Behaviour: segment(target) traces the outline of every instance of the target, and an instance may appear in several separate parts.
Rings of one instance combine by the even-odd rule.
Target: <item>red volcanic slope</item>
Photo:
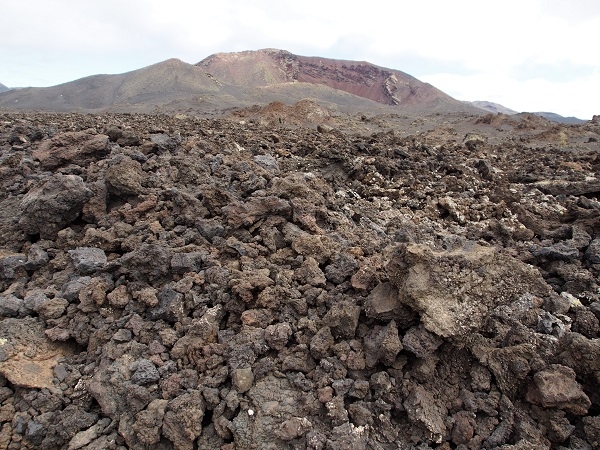
[[[383,68],[367,62],[347,61],[316,57],[299,56],[283,50],[265,49],[264,50],[214,54],[196,64],[218,79],[231,84],[258,87],[291,82],[303,82],[323,85],[340,90],[387,105],[422,106],[433,103],[447,103],[464,109],[464,105],[436,88],[401,71]]]

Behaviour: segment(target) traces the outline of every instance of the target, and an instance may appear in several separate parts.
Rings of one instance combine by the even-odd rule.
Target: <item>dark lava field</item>
[[[600,448],[600,144],[600,117],[580,125],[560,125],[532,115],[355,116],[323,124],[270,114],[270,118],[256,116],[204,119],[184,115],[0,113],[0,449],[120,449],[260,449],[371,450],[414,449],[591,450]]]

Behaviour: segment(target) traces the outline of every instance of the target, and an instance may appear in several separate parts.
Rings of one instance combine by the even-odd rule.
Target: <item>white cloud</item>
[[[597,88],[600,84],[600,71],[587,76],[563,82],[553,82],[539,78],[517,81],[503,74],[483,73],[468,75],[446,74],[448,73],[436,74],[421,77],[422,80],[432,84],[458,99],[463,100],[485,100],[494,102],[518,111],[527,111],[531,112],[544,111],[556,112],[564,116],[573,116],[588,120],[595,114],[600,114],[600,92]]]
[[[221,0],[217,2],[142,0],[106,0],[102,2],[71,0],[5,0],[0,10],[4,20],[0,56],[0,82],[9,85],[49,85],[96,73],[120,73],[174,57],[194,63],[213,53],[270,47],[283,48],[298,54],[361,60],[405,71],[419,77],[430,76],[445,84],[433,84],[461,98],[480,98],[493,100],[489,79],[502,86],[503,93],[514,89],[525,94],[522,98],[556,98],[566,104],[556,92],[557,87],[574,93],[571,109],[592,110],[593,95],[580,96],[595,80],[600,67],[595,44],[600,23],[600,3],[596,0],[507,0],[497,3],[474,0],[424,0],[417,2],[372,0],[358,8],[342,0]],[[557,72],[574,77],[557,86],[548,77]],[[404,66],[408,60],[426,62],[427,69]],[[553,89],[554,96],[548,95],[545,89]]]

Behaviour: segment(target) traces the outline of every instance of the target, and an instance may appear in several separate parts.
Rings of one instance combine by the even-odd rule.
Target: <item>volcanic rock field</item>
[[[173,115],[0,112],[0,449],[120,449],[313,449],[317,450],[468,449],[600,449],[600,200],[600,119],[577,125],[560,125],[532,115],[349,116],[320,123],[322,116],[303,121],[281,106],[262,119],[259,108],[218,119]]]

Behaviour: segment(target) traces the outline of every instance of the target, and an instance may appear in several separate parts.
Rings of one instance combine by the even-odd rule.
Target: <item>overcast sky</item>
[[[600,112],[600,52],[598,48],[600,24],[600,0],[508,0],[491,2],[480,0],[343,1],[331,0],[216,0],[212,1],[156,0],[2,0],[0,7],[2,30],[0,36],[0,82],[8,86],[50,86],[98,73],[122,73],[175,57],[189,63],[195,63],[216,52],[251,50],[270,47],[284,49],[300,55],[367,61],[382,66],[401,70],[434,85],[459,100],[489,100],[519,111],[547,111],[588,119]]]

